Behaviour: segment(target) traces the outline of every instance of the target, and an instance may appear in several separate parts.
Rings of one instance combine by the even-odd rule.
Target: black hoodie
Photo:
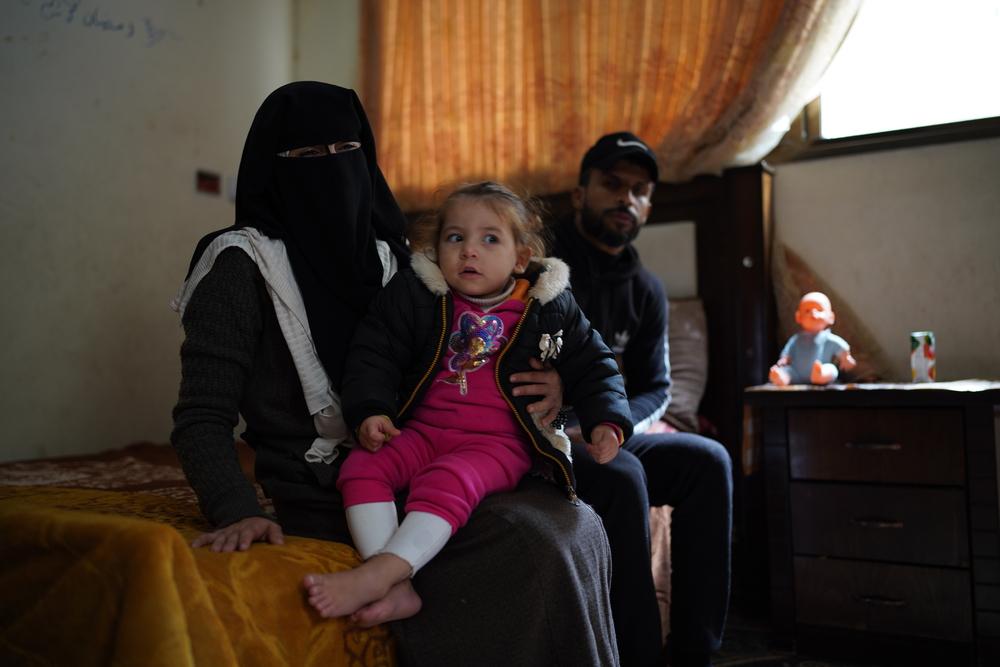
[[[626,388],[636,433],[641,433],[665,413],[670,397],[670,374],[667,337],[668,301],[660,280],[642,266],[636,249],[629,243],[619,255],[610,255],[596,248],[580,235],[571,216],[552,226],[553,246],[550,254],[563,260],[570,266],[570,281],[575,298],[593,326],[615,353],[626,382]]]

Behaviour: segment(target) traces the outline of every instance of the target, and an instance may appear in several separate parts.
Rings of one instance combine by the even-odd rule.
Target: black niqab
[[[386,241],[402,265],[409,261],[404,238],[405,220],[377,164],[373,134],[355,91],[319,82],[296,82],[278,88],[264,100],[254,119],[245,144],[238,173],[235,225],[203,237],[196,248],[191,267],[197,262],[207,245],[220,233],[251,226],[267,237],[284,241],[297,284],[302,295],[317,353],[338,392],[348,345],[358,322],[381,285],[383,269],[376,250],[375,238]],[[362,149],[318,157],[288,158],[277,154],[292,148],[357,140]]]

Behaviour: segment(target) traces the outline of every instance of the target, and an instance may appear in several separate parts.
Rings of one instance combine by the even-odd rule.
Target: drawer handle
[[[904,447],[899,443],[871,443],[861,442],[857,443],[853,442],[846,442],[845,447],[849,449],[855,449],[871,451],[900,451]]]
[[[851,517],[850,522],[855,525],[867,528],[894,529],[901,529],[905,526],[902,520],[875,517]]]
[[[874,606],[891,607],[903,607],[907,605],[906,601],[901,599],[878,596],[866,595],[857,595],[854,599],[865,604]]]

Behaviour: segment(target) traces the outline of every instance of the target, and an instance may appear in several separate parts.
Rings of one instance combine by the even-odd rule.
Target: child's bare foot
[[[308,601],[322,617],[329,618],[339,617],[354,613],[369,603],[379,601],[386,596],[395,584],[406,579],[410,571],[410,564],[393,554],[379,554],[352,570],[327,574],[308,574],[302,582],[308,593]]]
[[[393,586],[385,597],[362,607],[352,614],[351,619],[358,626],[368,628],[386,622],[408,618],[417,614],[422,606],[422,600],[413,588],[411,581],[407,579]]]

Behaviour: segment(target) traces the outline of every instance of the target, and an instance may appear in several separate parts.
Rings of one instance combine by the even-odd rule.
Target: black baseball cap
[[[658,181],[658,167],[655,154],[646,143],[630,132],[617,132],[602,136],[585,154],[581,163],[579,178],[580,185],[584,185],[584,178],[590,169],[595,168],[606,170],[622,159],[630,159],[648,168],[654,183]]]

